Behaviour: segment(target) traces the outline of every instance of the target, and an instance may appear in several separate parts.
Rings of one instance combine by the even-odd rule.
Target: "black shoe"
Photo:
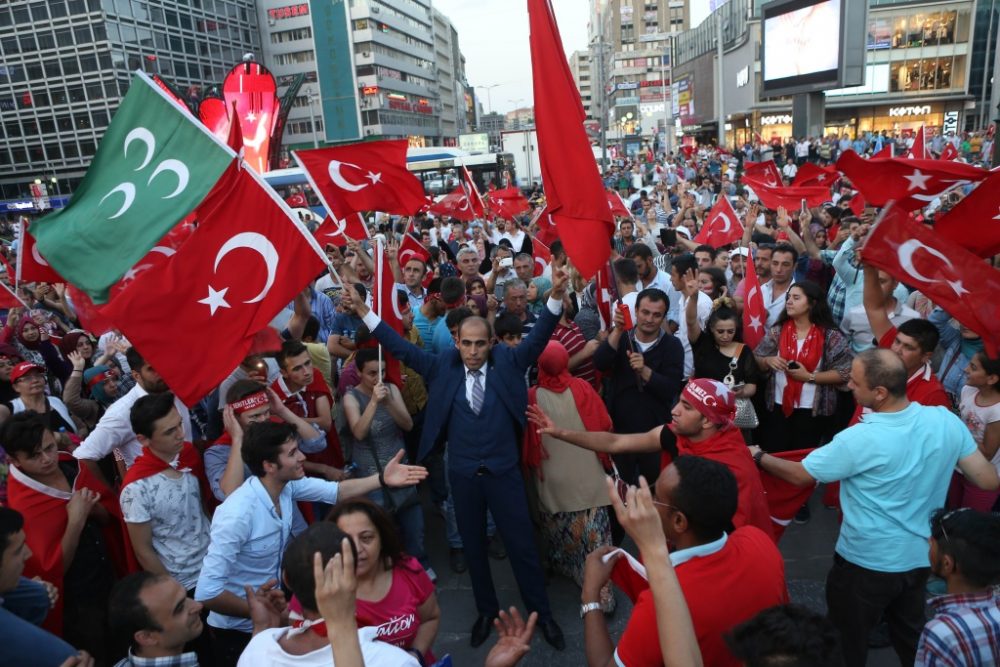
[[[450,551],[450,567],[454,573],[461,574],[467,571],[467,565],[464,557],[464,553],[463,549],[452,548]]]
[[[494,535],[490,540],[488,547],[488,556],[496,560],[502,560],[506,558],[507,554],[501,538],[499,535]]]
[[[483,644],[489,636],[492,628],[494,619],[498,616],[489,616],[479,615],[476,620],[472,628],[471,633],[470,645],[475,648]]]
[[[811,513],[808,505],[803,505],[796,514],[793,521],[797,524],[808,524],[811,518]]]
[[[547,643],[559,651],[565,650],[566,643],[561,629],[553,618],[547,621],[539,623],[543,635]]]

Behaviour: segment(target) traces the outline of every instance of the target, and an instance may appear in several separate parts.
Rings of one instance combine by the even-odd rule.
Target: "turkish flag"
[[[945,146],[939,158],[941,160],[948,160],[948,161],[957,159],[959,157],[959,153],[953,144],[949,141],[950,142],[946,142]]]
[[[921,126],[916,134],[911,148],[906,157],[909,159],[917,159],[921,160],[926,159],[924,126]]]
[[[49,264],[39,252],[34,238],[28,231],[24,218],[21,223],[20,243],[18,249],[16,276],[16,283],[27,282],[64,283],[66,282]]]
[[[616,192],[608,189],[607,196],[608,204],[614,216],[619,217],[631,218],[632,215],[621,196]]]
[[[393,276],[385,247],[382,242],[381,238],[377,238],[374,259],[375,269],[373,279],[372,308],[383,322],[401,336],[404,336],[402,316],[400,310]],[[398,360],[383,350],[383,358],[386,364],[386,380],[402,389],[402,376]]]
[[[462,165],[462,173],[464,181],[464,186],[467,191],[474,216],[479,218],[486,216],[486,205],[470,173],[466,167]]]
[[[746,262],[745,277],[745,295],[742,314],[743,322],[743,341],[751,350],[755,349],[766,334],[767,320],[768,314],[763,301],[759,280],[752,257],[747,257]]]
[[[535,265],[533,275],[537,277],[542,275],[547,267],[551,262],[551,252],[549,247],[536,238],[534,238],[532,244]]]
[[[776,187],[782,184],[782,176],[776,164],[773,160],[759,162],[745,162],[744,167],[743,180],[752,180],[767,186]]]
[[[692,241],[696,243],[710,245],[715,249],[738,241],[742,238],[744,231],[737,214],[727,196],[721,194],[719,199],[710,211],[701,229]]]
[[[266,173],[271,167],[269,158],[273,131],[280,111],[280,101],[276,94],[276,82],[273,76],[262,64],[255,62],[245,62],[235,65],[226,76],[223,83],[223,94],[227,107],[234,112],[230,120],[230,127],[239,124],[242,137],[241,143],[247,163],[259,173]]]
[[[830,185],[839,177],[839,173],[834,166],[822,167],[810,162],[806,162],[802,167],[798,169],[797,174],[793,182],[793,186],[816,185]]]
[[[850,209],[854,215],[860,217],[863,213],[866,206],[866,200],[860,192],[855,191],[849,203]]]
[[[295,193],[285,199],[285,201],[290,207],[297,208],[307,207],[307,201],[304,195],[300,193]]]
[[[613,270],[610,262],[606,262],[596,274],[596,297],[597,309],[601,319],[602,329],[609,330],[613,327],[613,305],[617,298],[618,292]]]
[[[351,213],[344,219],[340,220],[328,215],[316,230],[313,235],[319,245],[324,247],[331,243],[338,246],[346,244],[348,239],[361,240],[370,238],[367,225],[363,222],[362,213]]]
[[[528,0],[535,115],[542,180],[545,185],[546,204],[567,254],[580,274],[589,280],[610,257],[610,240],[614,232],[614,221],[604,193],[604,188],[584,126],[585,114],[579,93],[567,61],[550,0]]]
[[[299,151],[293,153],[305,172],[314,189],[331,215],[342,219],[355,212],[374,210],[411,216],[426,204],[422,182],[407,170],[406,157],[408,142],[404,139],[366,142],[328,148]]]
[[[893,200],[898,207],[908,211],[923,207],[951,188],[984,180],[990,174],[986,170],[966,164],[946,161],[897,158],[865,160],[853,151],[845,151],[838,160],[837,166],[863,195],[869,204],[883,206]]]
[[[0,308],[23,308],[27,309],[28,307],[24,302],[20,300],[7,284],[0,282]]]
[[[169,232],[138,262],[125,273],[121,279],[109,289],[109,300],[116,298],[123,290],[127,289],[141,272],[151,269],[168,260],[192,234],[195,227],[194,222],[197,218],[197,210],[177,225]],[[95,305],[88,298],[91,308]]]
[[[502,189],[496,189],[491,191],[487,194],[487,198],[491,211],[495,214],[505,219],[510,219],[525,212],[530,208],[530,204],[518,187],[513,186]]]
[[[537,239],[549,246],[560,238],[547,208],[543,207],[538,207],[534,216],[531,222],[528,226],[530,227],[532,223],[537,223],[538,230],[533,240]]]
[[[963,324],[980,335],[989,356],[995,358],[1000,350],[1000,331],[995,324],[1000,321],[1000,304],[995,297],[1000,291],[1000,272],[978,257],[953,241],[944,238],[911,219],[906,210],[893,204],[885,208],[880,218],[869,234],[862,251],[864,261],[885,271],[900,281],[917,289]]]
[[[71,284],[67,284],[67,295],[72,304],[78,320],[82,328],[98,336],[114,329],[114,324],[101,313],[88,295]]]
[[[776,542],[780,539],[785,529],[792,521],[799,510],[811,495],[815,488],[815,484],[802,487],[794,485],[761,469],[760,475],[771,517],[773,536]],[[781,452],[768,454],[787,461],[800,462],[814,449],[803,449]]]
[[[935,221],[934,233],[947,240],[957,244],[980,257],[988,258],[1000,253],[1000,171],[992,171],[972,192],[941,218]]]
[[[403,234],[397,254],[397,259],[400,267],[404,267],[409,260],[413,259],[420,259],[426,264],[430,263],[431,256],[429,252],[412,234],[407,232]]]
[[[748,182],[754,193],[767,208],[772,209],[783,207],[789,210],[798,210],[801,206],[804,198],[808,207],[813,207],[819,206],[831,199],[830,187],[825,185],[788,186],[788,187],[768,185],[762,181],[756,181],[752,178],[744,177],[744,181]]]
[[[199,207],[199,226],[169,261],[138,275],[133,284],[100,310],[115,323],[186,405],[192,405],[215,388],[247,354],[255,337],[327,263],[322,251],[287,205],[243,161],[235,160]],[[205,345],[206,334],[219,344]]]
[[[474,219],[475,215],[472,209],[472,203],[468,193],[463,185],[459,185],[450,193],[438,201],[432,204],[428,209],[431,213],[449,216],[455,219],[465,221],[470,221]]]
[[[887,141],[881,150],[872,156],[873,159],[878,159],[893,158],[893,144],[891,141]]]

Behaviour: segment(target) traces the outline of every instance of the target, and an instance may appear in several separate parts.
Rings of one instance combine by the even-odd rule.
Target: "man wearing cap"
[[[672,421],[665,426],[659,426],[644,433],[631,434],[577,431],[556,428],[551,419],[536,407],[529,408],[528,416],[540,432],[592,451],[613,454],[660,452],[662,469],[678,456],[695,455],[719,462],[731,470],[738,483],[738,503],[732,523],[737,527],[751,524],[771,536],[771,520],[759,474],[750,455],[740,430],[733,425],[736,409],[735,395],[723,384],[715,380],[699,378],[690,381],[685,387],[671,413]]]
[[[398,244],[394,241],[387,246],[390,267],[394,277],[396,290],[405,292],[409,301],[411,308],[418,309],[422,307],[428,294],[427,290],[423,285],[423,281],[428,269],[427,264],[418,257],[412,257],[406,261],[404,266],[400,266],[398,256]]]
[[[138,399],[148,394],[164,393],[170,390],[159,374],[146,362],[135,348],[131,347],[126,352],[126,358],[136,385],[109,407],[95,428],[72,453],[75,458],[80,459],[105,485],[112,486],[96,463],[117,449],[121,453],[126,467],[130,467],[143,448],[132,430],[129,415],[131,408]],[[189,409],[175,396],[175,405],[181,417],[185,441],[193,441]]]

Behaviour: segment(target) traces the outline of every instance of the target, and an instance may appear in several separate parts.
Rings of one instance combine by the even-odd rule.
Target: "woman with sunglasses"
[[[46,395],[46,371],[45,367],[27,361],[17,364],[11,372],[11,382],[19,397],[12,401],[12,414],[31,410],[42,416],[50,430],[57,435],[61,433],[77,435],[78,427],[65,404],[58,398]]]

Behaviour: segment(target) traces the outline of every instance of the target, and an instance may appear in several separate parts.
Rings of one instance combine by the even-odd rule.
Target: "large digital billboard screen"
[[[855,0],[776,0],[762,6],[762,74],[763,92],[768,96],[782,95],[831,89],[864,83],[864,24],[867,14],[866,3]],[[848,33],[858,27],[862,29],[859,53],[852,52],[855,40],[850,38]]]

